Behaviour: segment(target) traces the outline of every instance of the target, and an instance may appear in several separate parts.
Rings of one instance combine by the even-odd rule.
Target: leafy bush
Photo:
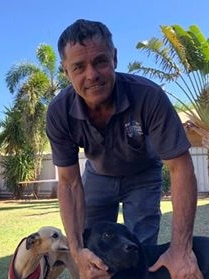
[[[25,185],[19,184],[20,181],[26,181],[33,180],[36,176],[36,171],[38,167],[37,164],[38,162],[36,157],[31,151],[27,150],[24,151],[18,154],[13,155],[9,155],[2,157],[2,162],[1,162],[3,169],[2,173],[4,180],[6,186],[8,190],[12,192],[14,197],[18,199],[21,198],[24,188]]]
[[[162,185],[162,189],[163,195],[168,195],[170,192],[170,187],[171,185],[170,180],[170,176],[169,171],[166,165],[163,165],[162,174],[163,180]]]

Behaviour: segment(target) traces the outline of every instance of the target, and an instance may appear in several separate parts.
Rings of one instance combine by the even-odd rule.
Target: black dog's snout
[[[138,250],[138,246],[134,244],[126,244],[123,246],[123,250],[126,252],[130,252],[137,251]]]

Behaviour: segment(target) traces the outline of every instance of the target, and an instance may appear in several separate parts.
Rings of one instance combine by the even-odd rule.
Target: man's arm
[[[196,212],[197,198],[197,184],[192,161],[191,157],[187,151],[186,153],[179,157],[171,160],[165,161],[164,162],[167,166],[169,170],[171,181],[171,194],[173,210],[172,228],[171,247],[173,246],[179,250],[187,250],[189,251],[192,247],[192,238],[194,222]]]
[[[58,167],[58,175],[59,179],[58,188],[58,197],[60,209],[60,213],[63,224],[69,243],[71,253],[79,269],[80,279],[98,278],[101,274],[102,278],[110,278],[106,271],[106,267],[101,260],[88,250],[83,248],[83,241],[82,236],[84,228],[85,210],[85,203],[83,187],[81,180],[80,172],[78,164],[68,167]]]
[[[68,238],[71,249],[76,251],[78,248],[83,247],[82,233],[84,228],[84,210],[85,204],[82,184],[80,175],[79,166],[77,165],[67,167],[58,167],[58,175],[59,179],[58,186],[58,197],[60,209],[61,218]]]
[[[162,255],[154,266],[149,271],[154,271],[163,265],[166,266],[170,273],[172,279],[184,279],[188,278],[193,279],[198,279],[203,278],[198,267],[196,258],[192,250],[192,238],[194,222],[196,212],[197,196],[197,187],[192,160],[188,151],[182,155],[171,160],[164,161],[169,170],[171,181],[171,190],[173,211],[171,243],[170,248]]]

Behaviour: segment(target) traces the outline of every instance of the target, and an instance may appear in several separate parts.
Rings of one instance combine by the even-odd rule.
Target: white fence
[[[57,184],[57,176],[56,169],[52,162],[51,153],[44,156],[42,171],[38,179],[38,183],[32,183],[28,184],[25,190],[26,195],[33,195],[35,189],[36,191],[38,187],[39,196],[44,197],[48,197],[52,196],[56,190]],[[198,192],[201,193],[209,192],[209,186],[208,151],[207,149],[194,147],[190,149],[195,169],[195,173],[197,178],[198,188]],[[8,197],[12,195],[9,193],[5,187],[3,179],[1,175],[2,168],[0,163],[0,198]],[[86,159],[83,153],[80,153],[79,156],[80,171],[83,172],[85,165]]]
[[[201,192],[209,192],[209,169],[208,154],[208,150],[205,148],[198,147],[194,147],[190,149],[190,153],[191,153],[196,175],[198,187],[198,191]]]

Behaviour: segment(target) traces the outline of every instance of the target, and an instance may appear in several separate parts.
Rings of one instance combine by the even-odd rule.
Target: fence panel
[[[192,147],[190,150],[190,152],[192,156],[193,164],[194,164],[195,172],[197,178],[198,192],[209,192],[209,184],[208,159],[208,151],[206,148],[198,147]]]
[[[209,182],[208,159],[208,150],[204,148],[196,147],[191,147],[190,151],[194,165],[196,177],[197,177],[198,193],[209,192]],[[56,169],[53,164],[51,154],[45,154],[42,164],[42,170],[40,176],[37,180],[41,180],[35,185],[39,188],[40,196],[50,196],[54,188],[56,188],[58,179]],[[7,197],[11,196],[11,193],[8,192],[4,185],[4,182],[1,174],[2,168],[0,162],[0,198]],[[79,153],[79,162],[81,174],[83,173],[85,167],[86,159],[84,153]],[[28,190],[32,191],[34,186],[32,183],[28,186]]]

